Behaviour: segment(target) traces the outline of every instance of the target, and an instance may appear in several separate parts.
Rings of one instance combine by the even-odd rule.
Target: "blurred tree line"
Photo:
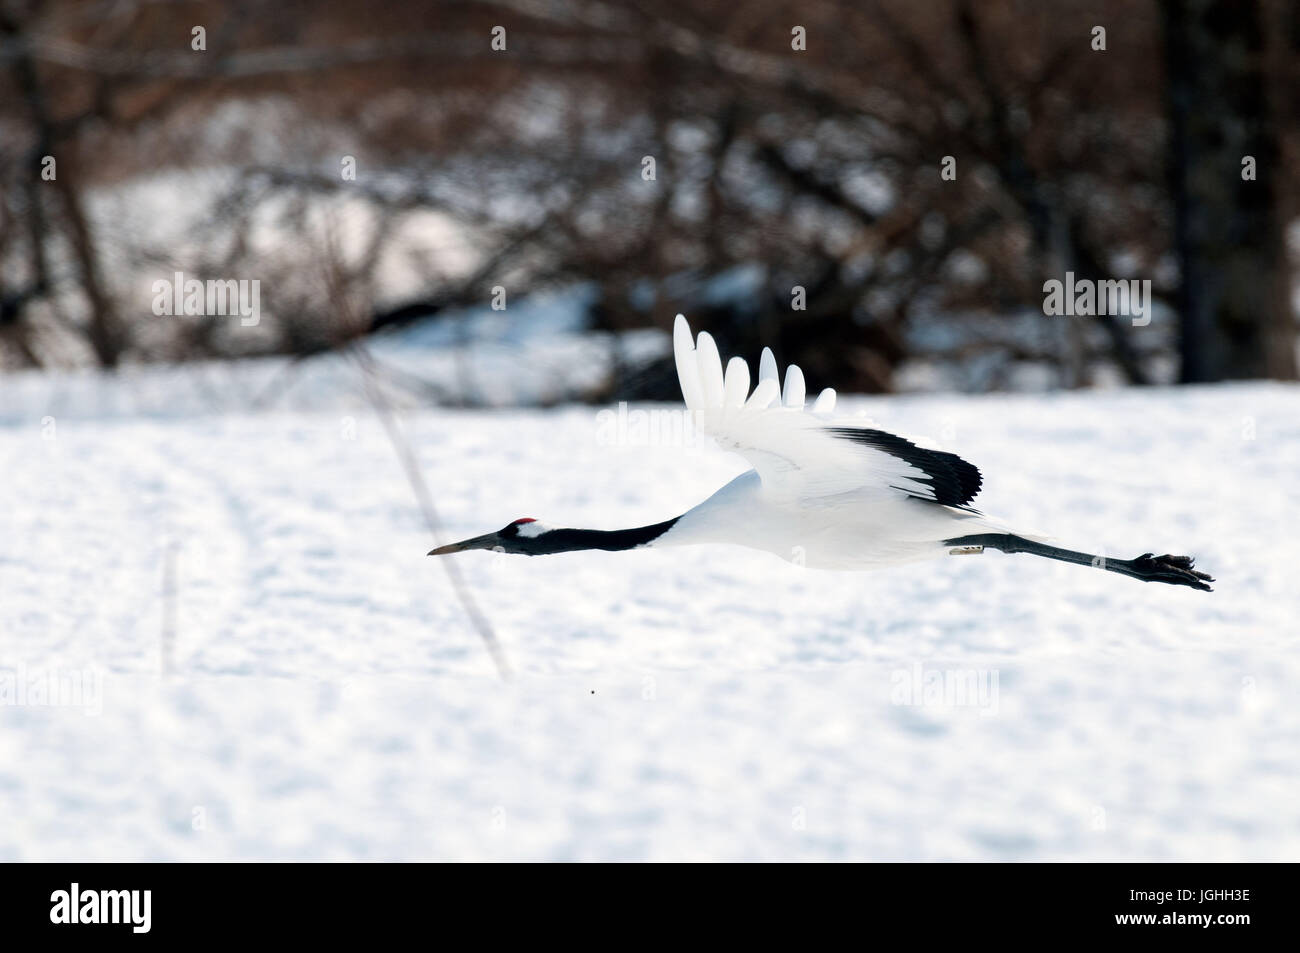
[[[764,0],[469,0],[465,2],[0,0],[0,368],[277,353],[312,354],[371,333],[488,302],[496,286],[516,297],[584,281],[599,287],[588,321],[606,331],[666,325],[682,309],[738,354],[769,345],[816,380],[850,391],[890,391],[914,362],[981,370],[972,387],[1008,386],[1018,365],[1048,368],[1053,385],[1084,386],[1108,376],[1134,383],[1296,376],[1294,274],[1300,62],[1300,5],[1282,0],[982,0],[833,0],[795,5]],[[253,329],[221,316],[156,317],[151,282],[177,271],[199,278],[259,278],[265,318]],[[1163,317],[1139,328],[1124,316],[1046,317],[1043,282],[1069,273],[1088,279],[1150,278]],[[618,364],[598,396],[674,397],[670,365]]]

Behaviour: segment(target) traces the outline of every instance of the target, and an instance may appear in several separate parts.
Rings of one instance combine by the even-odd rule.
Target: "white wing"
[[[694,413],[696,430],[712,435],[719,444],[744,456],[759,474],[765,493],[778,501],[807,502],[848,493],[894,497],[909,496],[951,505],[966,505],[980,489],[979,470],[952,454],[921,447],[901,437],[875,429],[861,418],[833,418],[835,391],[824,390],[810,411],[804,411],[805,391],[802,371],[792,364],[786,370],[784,388],[779,385],[777,364],[769,348],[762,352],[758,384],[750,391],[749,367],[740,357],[731,358],[724,375],[717,347],[710,335],[702,331],[695,343],[685,317],[678,314],[674,329],[674,353],[685,404]]]

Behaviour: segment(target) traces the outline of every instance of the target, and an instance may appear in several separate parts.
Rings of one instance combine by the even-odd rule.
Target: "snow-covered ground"
[[[130,376],[93,384],[24,376],[0,384],[0,860],[461,859],[1300,860],[1300,593],[1294,537],[1300,501],[1300,388],[1270,385],[1052,395],[851,399],[881,426],[935,436],[985,471],[984,509],[1105,554],[1192,553],[1219,581],[1210,595],[1021,556],[954,558],[870,574],[813,573],[743,549],[709,548],[534,558],[471,552],[460,562],[519,675],[501,683],[436,560],[409,487],[377,419],[351,398],[216,413],[146,401],[148,414],[129,411],[146,387]],[[703,439],[691,446],[612,445],[593,408],[544,411],[408,411],[403,420],[452,538],[478,534],[527,515],[566,525],[639,525],[679,513],[744,466]],[[207,390],[221,369],[193,368],[153,377],[154,386]],[[174,599],[163,596],[168,558],[175,558]]]

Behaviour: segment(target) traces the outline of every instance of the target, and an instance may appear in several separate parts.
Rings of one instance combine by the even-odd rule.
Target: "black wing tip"
[[[950,506],[965,506],[977,496],[982,486],[982,476],[977,467],[953,453],[925,449],[900,436],[875,429],[845,427],[828,428],[833,435],[860,443],[889,454],[917,468],[927,475],[924,481],[930,484],[934,493],[934,502]]]
[[[977,467],[953,453],[938,451],[930,451],[934,456],[942,459],[951,467],[958,481],[959,489],[964,498],[959,503],[968,503],[976,497],[982,488],[982,476]]]

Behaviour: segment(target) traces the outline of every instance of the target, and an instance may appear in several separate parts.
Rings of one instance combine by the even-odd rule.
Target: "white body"
[[[942,540],[971,534],[1011,531],[1004,525],[982,515],[902,496],[884,499],[870,493],[850,493],[816,503],[792,506],[764,494],[758,472],[751,469],[719,489],[716,493],[683,515],[675,526],[654,542],[655,547],[727,542],[769,552],[795,564],[817,569],[867,570],[947,555],[951,549]]]

